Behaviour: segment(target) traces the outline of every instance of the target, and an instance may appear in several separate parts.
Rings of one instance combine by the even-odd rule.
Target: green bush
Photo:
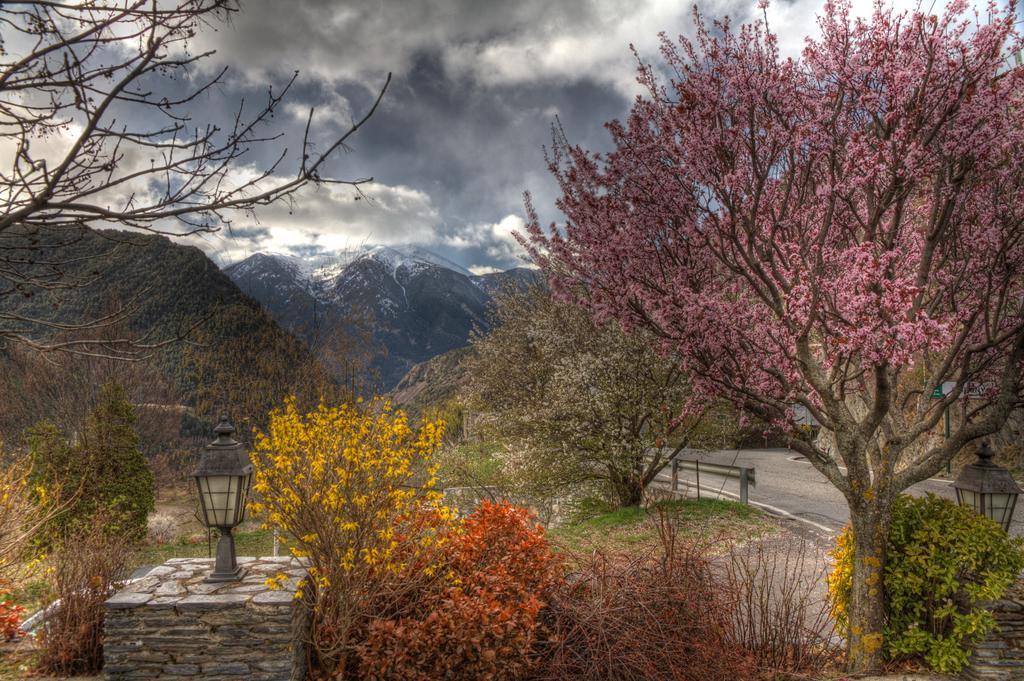
[[[101,388],[97,405],[87,420],[75,443],[69,443],[56,426],[43,422],[28,431],[31,467],[30,483],[45,500],[60,507],[60,511],[44,530],[42,541],[48,545],[57,537],[73,534],[77,528],[92,525],[95,517],[102,516],[108,532],[134,542],[145,538],[148,514],[154,509],[154,478],[140,449],[136,432],[134,411],[123,388],[109,383]],[[50,498],[56,490],[58,498]]]
[[[921,657],[933,670],[944,673],[956,673],[966,665],[972,649],[995,626],[994,618],[983,604],[1002,597],[1024,568],[1024,542],[1019,538],[1010,538],[998,524],[970,510],[930,494],[925,497],[901,496],[894,506],[884,578],[886,608],[885,651],[890,658]],[[851,586],[850,576],[854,560],[852,532],[848,527],[840,536],[833,555],[837,563],[829,580],[830,593],[837,622],[845,622]]]

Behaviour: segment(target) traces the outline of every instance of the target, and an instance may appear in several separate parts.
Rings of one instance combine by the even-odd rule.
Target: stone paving
[[[308,630],[308,612],[294,596],[299,581],[307,575],[305,564],[290,558],[238,558],[247,573],[240,582],[208,583],[204,581],[214,565],[212,559],[171,559],[134,582],[107,601],[104,677],[109,680],[160,679],[167,681],[183,681],[187,679],[251,679],[255,681],[287,681],[305,678],[305,657],[303,646]],[[266,586],[267,578],[285,574],[280,590]]]

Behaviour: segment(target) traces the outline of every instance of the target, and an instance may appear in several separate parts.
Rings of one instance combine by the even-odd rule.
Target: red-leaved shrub
[[[19,637],[22,633],[19,627],[25,612],[25,608],[16,604],[13,599],[11,590],[8,584],[0,582],[0,640],[12,640]]]
[[[470,579],[466,584],[473,585],[475,580],[486,580],[488,575],[496,576],[500,571],[507,581],[521,586],[524,590],[534,593],[544,592],[556,583],[560,574],[560,561],[556,559],[541,527],[537,524],[530,510],[504,502],[484,502],[465,521],[459,531],[454,533],[449,544],[451,565],[457,577]]]
[[[484,503],[448,538],[446,563],[449,574],[446,588],[424,594],[415,615],[371,622],[366,641],[360,648],[361,676],[371,680],[484,679],[520,679],[530,668],[538,631],[538,615],[561,576],[560,562],[548,544],[543,531],[527,510],[504,503]]]

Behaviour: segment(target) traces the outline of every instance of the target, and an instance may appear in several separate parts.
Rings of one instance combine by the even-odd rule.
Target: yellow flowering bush
[[[329,673],[341,672],[354,661],[353,652],[371,616],[402,616],[405,605],[432,582],[445,580],[441,548],[454,514],[443,505],[432,457],[443,436],[443,422],[427,422],[414,431],[405,414],[381,400],[331,407],[322,404],[313,412],[301,414],[294,398],[287,399],[283,407],[270,413],[268,431],[256,434],[253,455],[255,500],[250,509],[269,527],[279,528],[286,537],[293,556],[309,558],[309,582],[300,586],[299,597],[306,597],[313,607],[312,644],[320,665]]]
[[[827,586],[831,613],[836,623],[837,630],[841,636],[847,636],[849,624],[848,609],[848,603],[852,589],[852,584],[854,557],[854,545],[852,529],[848,525],[836,538],[836,546],[827,553],[833,562],[833,568],[827,576]]]
[[[0,464],[0,584],[15,580],[37,564],[35,558],[29,554],[34,547],[33,542],[40,530],[61,508],[60,503],[54,500],[60,496],[55,490],[48,490],[38,485],[34,487],[29,483],[29,467],[26,461],[15,460],[5,464]],[[5,458],[0,451],[0,462]]]

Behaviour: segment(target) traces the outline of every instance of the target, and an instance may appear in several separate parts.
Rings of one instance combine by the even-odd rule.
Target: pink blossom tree
[[[721,395],[776,426],[848,500],[855,537],[855,561],[848,647],[853,670],[877,667],[882,652],[884,604],[880,588],[892,502],[906,487],[934,475],[959,449],[999,429],[1022,398],[1021,367],[1024,356],[1024,162],[1024,72],[1007,57],[1021,48],[1011,12],[991,4],[982,20],[962,0],[949,3],[941,16],[895,12],[878,4],[869,20],[851,18],[848,0],[826,4],[818,39],[808,39],[800,58],[783,58],[765,20],[736,29],[727,20],[708,25],[698,16],[696,39],[663,40],[663,69],[643,65],[639,76],[649,95],[637,98],[626,121],[608,124],[616,148],[606,155],[589,153],[557,133],[549,161],[560,184],[565,225],[542,229],[527,197],[532,220],[526,242],[556,291],[587,306],[598,320],[653,330],[663,351],[676,358],[693,381],[696,400]],[[794,404],[803,405],[833,437],[829,446],[802,436],[794,421]],[[947,406],[963,410],[949,439],[933,436]],[[972,382],[986,386],[985,399],[962,401],[963,387]],[[946,380],[957,387],[939,400],[931,395]]]

